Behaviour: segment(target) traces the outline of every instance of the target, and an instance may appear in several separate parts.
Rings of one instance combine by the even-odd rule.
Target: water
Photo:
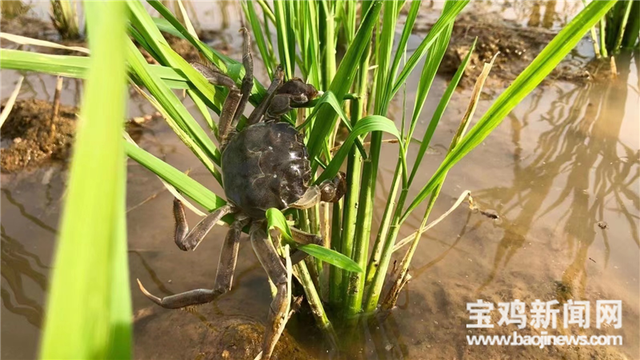
[[[639,99],[638,58],[618,58],[619,79],[611,82],[586,86],[552,82],[530,94],[479,147],[450,172],[433,214],[441,215],[464,190],[470,190],[480,209],[495,211],[501,219],[495,220],[462,206],[424,236],[411,267],[412,280],[401,294],[397,309],[356,329],[357,339],[347,351],[355,358],[389,359],[562,358],[639,358],[639,242],[638,238],[640,151],[637,103]],[[154,294],[164,295],[213,284],[219,244],[227,229],[216,227],[195,253],[178,251],[172,238],[171,196],[151,173],[129,160],[127,190],[129,258],[135,320],[135,358],[198,358],[211,343],[206,331],[223,332],[229,319],[241,318],[264,322],[270,298],[266,277],[245,237],[242,241],[233,291],[194,313],[155,308],[133,285],[138,277]],[[50,267],[67,172],[55,165],[19,175],[2,174],[2,358],[27,359],[36,357]],[[469,316],[465,304],[480,299],[493,302],[548,300],[559,298],[590,300],[623,300],[623,325],[621,329],[594,330],[595,321],[586,333],[623,335],[623,347],[557,347],[551,350],[532,347],[467,347],[465,334],[508,334],[512,329],[466,331]],[[206,171],[163,122],[154,122],[145,125],[138,144],[181,170],[191,169],[191,176],[218,193],[223,193]],[[458,91],[437,131],[429,154],[414,183],[424,184],[441,161],[468,101],[470,91]],[[311,325],[311,317],[292,318],[287,331],[308,351],[319,358],[327,358],[328,345]],[[54,77],[30,74],[25,80],[20,98],[51,99],[55,81]],[[377,204],[384,203],[395,165],[397,147],[390,143],[384,148]],[[415,135],[421,138],[446,81],[438,77]],[[519,1],[508,6],[507,17],[527,26],[534,11],[527,13]],[[228,42],[236,43],[237,17],[231,7],[228,23],[218,29]],[[556,2],[550,29],[562,25],[566,9],[579,2]],[[66,104],[76,104],[78,83],[67,80],[61,101]],[[18,74],[2,70],[2,99],[12,90]],[[154,112],[141,99],[130,101],[130,117]],[[411,234],[421,221],[422,208],[409,218],[399,237]],[[501,89],[492,89],[478,106],[477,114],[482,114]],[[215,23],[207,19],[206,11],[199,11],[201,24]],[[540,15],[550,3],[538,3]],[[530,326],[519,334],[537,334]],[[482,3],[491,9],[506,4]],[[382,217],[380,209],[375,215],[374,224]],[[409,160],[414,158],[417,146],[413,147]],[[398,118],[399,103],[392,109]],[[197,217],[187,214],[192,225]],[[234,45],[231,56],[238,57]]]

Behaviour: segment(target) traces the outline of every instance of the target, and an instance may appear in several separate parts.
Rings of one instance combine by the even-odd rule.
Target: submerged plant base
[[[253,360],[262,349],[262,343],[264,327],[260,322],[244,316],[221,316],[215,314],[214,304],[206,304],[189,311],[165,310],[154,306],[139,310],[134,319],[134,325],[136,336],[134,354],[136,359],[158,359],[162,358],[179,359],[210,359]],[[291,360],[312,359],[290,335],[285,331],[275,347],[272,359]]]
[[[76,124],[76,118],[77,108],[61,105],[57,116],[53,123],[54,132],[49,124],[53,111],[53,105],[46,100],[17,100],[2,129],[3,146],[6,141],[9,145],[0,149],[1,167],[2,172],[10,173],[39,166],[50,161],[65,161],[69,156]]]

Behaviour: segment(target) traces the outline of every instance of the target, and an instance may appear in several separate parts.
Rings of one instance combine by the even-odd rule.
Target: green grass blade
[[[89,49],[84,47],[76,46],[68,46],[44,40],[26,37],[24,36],[1,32],[0,33],[0,38],[2,38],[18,44],[52,48],[64,50],[73,51],[89,54]]]
[[[90,59],[86,57],[58,55],[51,55],[25,51],[8,49],[0,49],[0,67],[3,69],[9,69],[25,71],[34,71],[74,78],[86,78],[89,69]]]
[[[385,117],[377,115],[370,115],[358,120],[352,131],[321,175],[316,181],[318,184],[325,180],[333,178],[337,173],[355,141],[358,137],[373,131],[385,132],[391,135],[402,143],[402,140],[400,134],[393,121]]]
[[[383,15],[382,30],[380,36],[376,36],[376,59],[377,63],[376,76],[376,85],[374,95],[375,106],[374,114],[386,116],[388,106],[393,95],[387,89],[393,83],[393,79],[390,75],[390,70],[389,66],[395,37],[396,25],[398,17],[398,0],[386,0],[383,6]],[[376,140],[375,135],[372,139],[372,153],[375,153],[374,146]],[[378,135],[377,140],[382,140]]]
[[[202,156],[200,152],[194,151],[196,155],[212,174],[216,174],[217,170],[211,161],[219,162],[220,153],[217,148],[172,90],[167,87],[156,77],[148,70],[148,66],[145,60],[140,53],[134,46],[133,42],[129,41],[128,54],[129,63],[132,70],[140,81],[162,106],[166,111],[169,116],[165,119],[169,121],[174,121],[197,145],[196,147],[204,151],[207,157]],[[187,145],[193,150],[193,146]]]
[[[606,21],[604,17],[600,20],[599,25],[599,40],[600,46],[601,56],[606,58],[609,56],[608,53],[606,39],[607,32],[606,29]]]
[[[116,358],[127,359],[131,357],[131,307],[127,263],[124,196],[126,173],[121,135],[125,113],[126,79],[125,50],[127,13],[123,2],[87,2],[85,7],[88,20],[93,24],[90,28],[91,59],[80,118],[81,123],[77,130],[66,199],[62,216],[60,236],[56,252],[40,354],[42,359],[89,359]]]
[[[411,56],[402,70],[396,81],[390,98],[399,90],[420,60],[426,53],[440,34],[448,26],[453,23],[457,16],[464,8],[468,4],[469,0],[464,0],[460,1],[446,2],[451,6],[447,6],[438,20],[431,29],[426,37]]]
[[[0,68],[5,69],[10,69],[22,71],[32,71],[67,77],[84,79],[87,77],[90,61],[89,57],[79,56],[55,55],[8,49],[0,49]],[[183,75],[172,68],[159,65],[148,65],[148,70],[163,81],[166,85],[173,89],[189,89],[188,79]]]
[[[334,78],[336,74],[336,34],[334,14],[334,10],[331,3],[327,1],[322,1],[319,6],[319,10],[324,18],[323,27],[322,31],[325,37],[322,39],[324,55],[322,57],[324,68],[322,79],[323,79],[325,88],[329,87],[330,83]]]
[[[432,192],[448,170],[479,144],[500,124],[504,117],[548,75],[569,52],[574,48],[591,26],[601,19],[616,1],[594,1],[582,10],[543,50],[533,61],[500,96],[472,129],[468,133],[453,151],[447,155],[443,162],[426,185],[421,190],[402,216],[402,221],[406,220],[407,216]]]
[[[398,44],[391,69],[389,73],[391,78],[395,78],[402,59],[405,53],[406,48],[409,37],[411,34],[420,8],[421,2],[420,0],[412,0],[410,8],[406,18],[401,37]],[[389,82],[389,86],[393,83]]]
[[[414,178],[419,168],[423,158],[430,144],[430,142],[437,127],[459,82],[462,77],[474,50],[477,40],[474,40],[474,42],[446,89],[432,117],[428,127],[421,141],[419,150],[416,157],[408,182],[409,187],[412,183]]]
[[[292,25],[288,23],[292,20],[287,17],[287,11],[286,9],[288,1],[280,0],[276,0],[273,2],[274,8],[274,12],[276,19],[276,25],[278,44],[278,49],[280,62],[284,68],[285,75],[285,79],[289,79],[293,76],[295,63],[294,62],[295,48],[291,48],[291,40],[290,38]]]
[[[617,52],[620,48],[622,44],[622,41],[625,35],[625,32],[631,11],[633,1],[627,0],[620,3],[624,8],[624,14],[622,17],[621,23],[618,29],[618,34],[613,49],[614,52]]]
[[[198,39],[194,37],[182,23],[159,1],[149,0],[148,3],[166,19],[178,33],[173,32],[171,28],[165,28],[163,30],[188,40],[208,60],[217,66],[221,71],[226,72],[228,63],[225,61],[226,59],[220,56]],[[132,22],[137,30],[147,32],[145,38],[152,41],[149,45],[154,46],[157,42],[164,39],[155,21],[149,15],[139,0],[128,1],[130,11],[132,12]]]
[[[122,140],[126,143],[124,145],[127,156],[134,160],[157,175],[171,185],[209,211],[212,211],[226,204],[226,201],[205,187],[182,172],[135,145]]]
[[[264,64],[266,68],[269,78],[273,78],[273,71],[275,67],[274,59],[270,55],[267,42],[265,40],[261,24],[256,12],[253,1],[243,1],[242,3],[245,15],[249,22],[252,33],[253,33]]]
[[[276,208],[271,208],[267,210],[265,215],[267,220],[267,228],[269,231],[275,229],[279,230],[282,237],[290,242],[294,241],[293,240],[291,231],[286,219],[282,212]],[[268,234],[270,240],[272,235]]]
[[[300,130],[304,129],[309,126],[310,126],[318,114],[322,104],[326,104],[332,107],[333,109],[338,115],[342,122],[349,132],[353,131],[351,124],[348,119],[346,114],[342,108],[340,103],[332,92],[328,91],[316,101],[316,103],[312,112],[307,118],[304,123],[297,127]],[[355,138],[355,143],[362,156],[366,158],[366,152],[360,138]]]
[[[355,78],[356,72],[359,68],[353,64],[359,64],[361,57],[365,55],[365,50],[369,44],[372,35],[372,31],[377,21],[382,6],[382,2],[378,0],[371,3],[368,10],[362,20],[352,46],[348,49],[339,66],[335,76],[328,90],[332,92],[338,99],[342,99],[349,90]],[[310,156],[313,159],[320,155],[323,146],[324,140],[330,133],[334,127],[337,115],[331,107],[323,107],[317,117],[323,119],[322,123],[316,124],[313,128],[309,137],[308,148]]]
[[[429,56],[425,61],[423,69],[418,86],[414,108],[411,121],[410,129],[406,138],[407,139],[411,139],[423,107],[436,74],[449,44],[453,28],[453,24],[449,24],[437,38],[430,52]],[[419,163],[415,164],[419,166]]]
[[[298,249],[318,259],[342,269],[353,272],[362,273],[363,269],[350,258],[336,251],[314,244],[297,246]]]

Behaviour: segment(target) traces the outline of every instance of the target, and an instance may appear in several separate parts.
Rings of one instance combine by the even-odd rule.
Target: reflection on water
[[[537,147],[529,159],[522,161],[520,139],[526,130],[526,120],[521,122],[512,114],[510,118],[513,131],[514,159],[514,186],[489,188],[475,193],[480,199],[489,199],[498,206],[502,217],[506,218],[505,234],[496,252],[493,270],[481,288],[490,284],[501,265],[506,266],[514,253],[520,250],[524,244],[526,235],[535,222],[552,215],[561,229],[569,250],[573,255],[573,261],[564,274],[562,281],[568,289],[575,289],[574,296],[584,298],[587,281],[586,263],[588,259],[588,249],[594,242],[598,233],[602,237],[604,252],[604,268],[608,265],[611,249],[607,217],[617,212],[626,221],[624,225],[636,246],[640,246],[637,229],[639,198],[637,190],[638,176],[637,144],[628,144],[620,140],[620,133],[625,116],[625,103],[627,99],[627,81],[629,74],[629,59],[625,59],[627,63],[618,80],[603,86],[590,85],[565,91],[558,89],[558,95],[549,105],[542,118],[551,128],[539,134]],[[565,183],[558,189],[556,183],[558,175],[565,178]],[[533,103],[537,105],[544,94],[536,93]],[[566,104],[574,104],[569,109]]]
[[[29,297],[25,292],[23,285],[23,276],[33,281],[44,291],[46,288],[47,279],[43,271],[46,267],[37,256],[25,250],[23,245],[15,239],[6,234],[4,227],[0,227],[1,231],[2,261],[2,278],[7,282],[7,287],[2,286],[1,294],[3,305],[7,310],[23,317],[30,323],[39,328],[41,327],[43,312],[41,304],[37,301]]]
[[[610,83],[580,87],[558,83],[534,92],[512,112],[492,136],[454,169],[449,177],[445,195],[454,198],[464,189],[471,189],[474,198],[482,209],[496,210],[501,220],[493,220],[460,208],[442,224],[433,229],[419,248],[411,272],[414,278],[395,312],[375,328],[384,334],[371,334],[371,339],[388,336],[400,326],[398,345],[410,341],[430,344],[410,347],[408,355],[393,355],[389,349],[380,350],[379,344],[361,343],[367,355],[382,358],[412,358],[429,354],[438,359],[452,358],[498,356],[523,356],[523,352],[483,352],[467,346],[464,338],[468,316],[464,304],[478,299],[496,302],[520,299],[526,302],[534,299],[587,300],[594,306],[596,300],[615,299],[623,300],[625,327],[617,333],[623,335],[626,346],[614,350],[597,348],[581,353],[562,353],[570,357],[618,358],[615,352],[621,350],[628,355],[638,353],[639,295],[638,272],[640,201],[640,152],[638,118],[637,60],[623,54],[618,60],[620,74],[617,80]],[[436,140],[444,143],[455,126],[456,115],[450,117],[449,125],[445,125],[444,138]],[[526,349],[532,358],[549,357],[551,353]],[[432,321],[432,331],[423,331],[416,323],[419,318],[427,329]],[[440,204],[440,213],[451,204]]]

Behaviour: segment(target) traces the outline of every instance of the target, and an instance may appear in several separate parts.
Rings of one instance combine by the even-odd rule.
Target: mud
[[[8,147],[0,149],[1,172],[8,173],[29,169],[54,161],[65,161],[69,156],[76,125],[76,116],[78,108],[61,105],[57,116],[50,127],[53,110],[52,103],[41,100],[17,100],[2,129],[1,138],[8,143]]]
[[[179,310],[165,310],[154,306],[138,310],[135,315],[134,326],[136,337],[134,352],[137,359],[192,359],[253,360],[262,349],[262,338],[264,331],[264,326],[259,322],[249,317],[239,316],[227,316],[215,315],[212,304],[197,307],[189,311]],[[313,359],[309,354],[305,352],[297,342],[285,331],[279,340],[272,356],[273,360],[296,360]],[[157,338],[164,338],[160,343]]]
[[[555,31],[542,28],[523,28],[514,22],[505,21],[494,14],[483,14],[481,16],[465,13],[456,21],[448,48],[440,68],[441,74],[453,75],[457,70],[471,48],[473,42],[477,37],[477,43],[461,82],[461,87],[468,87],[472,86],[482,70],[484,63],[489,63],[495,54],[499,53],[494,62],[486,87],[496,87],[505,88],[524,70],[556,35]],[[578,56],[569,56],[560,63],[544,81],[548,83],[552,81],[561,81],[579,84],[606,81],[612,78],[611,65],[609,59],[595,59]],[[585,37],[583,46],[587,46],[588,41]],[[426,31],[430,28],[424,28],[419,32]]]
[[[57,33],[50,21],[43,20],[34,17],[23,15],[13,17],[9,17],[3,16],[0,20],[0,28],[2,28],[2,32],[23,36],[41,39],[46,38],[50,40],[52,36],[55,37]],[[7,42],[3,39],[0,43],[1,47],[5,47]]]
[[[50,21],[40,19],[40,18],[30,16],[28,14],[23,16],[18,16],[14,18],[4,18],[0,19],[0,26],[3,32],[26,37],[55,42],[67,46],[72,46],[87,47],[87,43],[83,39],[73,40],[67,40],[62,38]],[[38,47],[37,51],[43,53],[58,55],[88,56],[84,53],[62,49],[56,49],[45,47]],[[0,46],[4,48],[15,48],[17,44],[0,38]]]

